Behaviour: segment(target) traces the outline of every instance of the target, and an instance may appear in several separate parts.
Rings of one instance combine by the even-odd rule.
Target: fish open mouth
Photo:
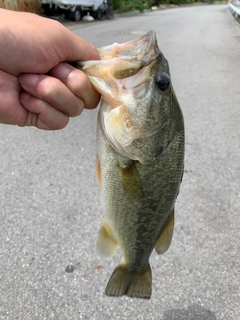
[[[82,63],[82,69],[88,76],[96,90],[100,92],[104,101],[101,106],[101,120],[104,132],[112,145],[118,152],[123,153],[121,150],[128,146],[143,133],[146,134],[144,126],[140,124],[138,114],[140,112],[136,106],[139,101],[144,100],[145,96],[149,93],[150,82],[151,78],[151,69],[156,60],[161,54],[157,42],[155,31],[151,31],[136,40],[132,40],[122,44],[115,43],[98,49],[100,56],[102,60],[96,61],[88,61]]]

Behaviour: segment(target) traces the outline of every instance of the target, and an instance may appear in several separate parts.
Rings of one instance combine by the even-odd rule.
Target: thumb
[[[82,61],[91,60],[100,60],[100,57],[96,48],[90,43],[84,39],[78,36],[69,30],[65,33],[65,39],[62,39],[62,45],[64,50],[61,51],[61,57],[60,61],[65,61],[72,62],[80,60]]]

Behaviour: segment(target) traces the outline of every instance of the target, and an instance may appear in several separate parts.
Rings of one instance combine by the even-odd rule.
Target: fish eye
[[[169,76],[166,74],[162,74],[158,75],[156,79],[156,83],[158,87],[160,90],[160,91],[164,92],[165,91],[169,88],[170,84],[171,81]]]

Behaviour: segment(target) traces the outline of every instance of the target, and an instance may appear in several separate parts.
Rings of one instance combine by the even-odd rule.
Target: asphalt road
[[[126,41],[137,37],[151,29],[156,30],[160,48],[168,59],[171,67],[172,81],[185,117],[186,135],[186,154],[184,179],[176,207],[176,225],[172,244],[168,252],[161,256],[152,253],[151,261],[153,276],[153,293],[150,301],[124,298],[109,298],[104,295],[104,289],[112,271],[119,261],[120,254],[110,260],[104,260],[96,255],[95,242],[102,218],[99,191],[95,174],[95,145],[96,111],[86,111],[79,117],[72,120],[66,129],[58,132],[45,132],[32,128],[21,128],[10,126],[0,126],[0,290],[0,319],[44,320],[108,319],[212,320],[240,320],[240,185],[239,181],[240,171],[240,111],[239,107],[240,29],[225,5],[187,7],[153,12],[137,16],[87,24],[68,24],[71,29],[97,46]]]

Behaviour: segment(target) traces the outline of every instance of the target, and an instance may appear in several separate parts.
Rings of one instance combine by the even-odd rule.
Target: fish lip
[[[142,39],[146,41],[148,52],[149,51],[152,49],[153,45],[157,43],[157,41],[156,32],[152,30],[150,31],[144,35],[143,35]],[[141,38],[138,40],[141,41]]]
[[[142,53],[140,52],[144,50],[143,55],[147,55],[151,50],[154,45],[157,41],[156,34],[156,32],[152,30],[150,31],[138,39],[127,42],[126,45],[129,45],[134,47],[138,47],[138,53]],[[142,56],[141,59],[142,61]]]
[[[137,40],[140,45],[139,51],[138,54],[138,60],[148,60],[153,61],[160,53],[160,49],[158,48],[157,41],[156,32],[152,30],[151,30],[140,38],[140,39]]]
[[[146,59],[147,60],[151,60],[155,59],[157,55],[161,52],[158,47],[157,42],[156,32],[152,30],[137,39],[131,40],[122,44],[115,43],[111,45],[98,48],[99,56],[100,54],[101,59],[106,60],[112,59],[123,58],[138,61]]]

